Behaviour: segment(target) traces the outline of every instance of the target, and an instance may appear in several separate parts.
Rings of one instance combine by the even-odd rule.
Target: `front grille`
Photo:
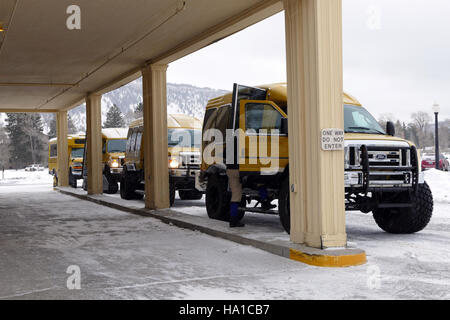
[[[391,168],[395,168],[410,167],[410,150],[402,149],[399,147],[398,149],[394,148],[389,148],[383,149],[383,147],[374,148],[372,147],[368,147],[368,156],[369,168],[375,169],[388,170]],[[360,151],[360,158],[362,158],[362,151]]]
[[[392,168],[406,168],[411,167],[410,150],[402,147],[377,147],[367,146],[367,152],[368,166],[372,169],[390,170]],[[348,159],[350,168],[353,169],[358,169],[362,168],[364,155],[361,147],[351,146],[348,149],[349,155]]]
[[[197,153],[182,153],[180,154],[181,162],[181,166],[184,168],[191,167],[189,168],[195,169],[199,169],[200,167],[201,162],[200,157],[200,153],[196,152]]]
[[[349,172],[346,177],[346,185],[361,187],[364,192],[368,192],[370,187],[396,187],[410,186],[417,187],[419,179],[417,157],[417,152],[415,147],[399,146],[380,146],[355,145],[346,147],[346,172]],[[355,173],[351,174],[352,170]]]

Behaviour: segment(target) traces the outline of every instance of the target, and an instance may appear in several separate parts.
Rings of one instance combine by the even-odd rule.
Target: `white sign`
[[[326,129],[323,129],[321,133],[321,142],[322,150],[327,151],[344,150],[344,130],[340,129],[330,128]]]

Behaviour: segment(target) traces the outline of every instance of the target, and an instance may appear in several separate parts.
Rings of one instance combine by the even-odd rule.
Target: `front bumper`
[[[110,174],[113,175],[120,175],[122,173],[123,169],[124,168],[121,167],[117,168],[110,168]]]
[[[413,171],[370,171],[368,174],[368,181],[364,184],[364,177],[366,174],[362,171],[349,171],[344,173],[344,178],[345,188],[363,188],[367,187],[368,189],[385,188],[410,188],[414,187],[413,178]],[[422,172],[418,172],[418,179],[417,183],[424,183],[424,176]]]
[[[76,179],[82,179],[82,170],[80,169],[72,169],[71,172],[72,172],[72,176]]]
[[[193,169],[189,168],[185,169],[184,168],[182,169],[169,169],[169,175],[172,182],[175,183],[175,186],[177,190],[182,189],[194,189],[195,187],[195,179],[196,173],[201,171],[198,169]]]
[[[419,165],[417,151],[414,146],[408,147],[395,146],[391,147],[385,146],[370,146],[362,145],[359,149],[359,162],[354,166],[347,166],[344,177],[346,192],[357,192],[364,193],[386,189],[412,189],[417,190],[418,184],[424,183],[423,173],[419,171]],[[382,161],[373,158],[379,153],[387,153],[397,155],[397,159],[391,160],[385,157]]]

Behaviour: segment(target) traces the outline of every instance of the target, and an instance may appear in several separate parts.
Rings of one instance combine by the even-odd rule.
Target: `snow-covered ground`
[[[426,230],[412,235],[390,235],[379,229],[369,214],[353,213],[347,214],[347,233],[349,242],[366,251],[368,263],[358,267],[331,269],[308,266],[247,246],[164,224],[157,220],[138,216],[60,194],[52,191],[51,176],[46,172],[26,172],[21,171],[5,171],[5,180],[0,182],[0,238],[2,257],[0,261],[0,298],[72,298],[83,299],[100,298],[139,299],[373,299],[450,299],[450,232],[449,173],[428,170],[425,174],[435,196],[434,216]],[[277,237],[287,238],[276,216],[249,214],[245,219],[247,227],[265,225]],[[66,290],[66,268],[72,264],[80,265],[82,276],[82,290]],[[178,199],[173,209],[186,213],[207,216],[203,201],[182,201]]]
[[[24,185],[47,184],[52,186],[53,182],[53,176],[50,175],[47,168],[44,168],[44,171],[35,171],[31,172],[24,169],[16,170],[5,170],[4,173],[0,171],[0,185]]]
[[[19,170],[5,170],[3,174],[0,170],[0,185],[32,185],[36,184],[49,185],[51,186],[53,182],[53,177],[48,173],[48,169],[46,168],[42,171],[28,172],[23,169]],[[426,182],[428,183],[432,191],[435,205],[438,209],[444,205],[450,204],[450,172],[439,171],[435,169],[431,169],[424,172]],[[182,206],[186,213],[197,215],[202,213],[198,213],[198,204],[203,204],[203,199],[199,202],[195,202],[193,207],[184,208],[185,205]],[[434,216],[445,217],[450,218],[450,210],[435,210]],[[182,202],[186,204],[190,202]]]
[[[434,201],[438,203],[445,203],[450,204],[450,172],[438,171],[440,170],[432,169],[424,172],[426,182],[428,183],[432,191],[433,195]],[[447,216],[450,218],[450,211]]]

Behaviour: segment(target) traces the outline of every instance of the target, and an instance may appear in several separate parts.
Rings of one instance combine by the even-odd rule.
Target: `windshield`
[[[84,152],[84,148],[72,148],[71,154],[71,158],[83,158]]]
[[[169,147],[189,147],[200,148],[202,139],[201,130],[187,129],[168,129],[168,143]]]
[[[354,133],[377,134],[386,134],[385,132],[378,123],[375,119],[367,110],[362,107],[349,105],[344,105],[344,113],[345,133]]]
[[[125,152],[126,148],[127,140],[125,139],[122,139],[118,140],[109,140],[107,143],[107,147],[108,153],[121,153]]]

